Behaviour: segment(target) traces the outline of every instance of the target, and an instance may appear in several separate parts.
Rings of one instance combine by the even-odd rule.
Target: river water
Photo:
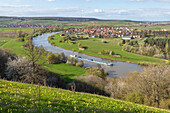
[[[114,78],[126,76],[129,72],[137,71],[138,72],[142,71],[143,68],[140,66],[136,64],[123,62],[119,61],[115,61],[105,60],[101,59],[101,58],[88,55],[82,54],[83,53],[74,52],[74,54],[83,57],[81,58],[92,59],[95,61],[97,61],[109,63],[113,63],[113,66],[111,66],[101,65],[101,67],[105,69],[109,74],[108,77],[112,77]],[[52,33],[46,33],[40,36],[34,37],[33,39],[33,43],[34,45],[39,47],[41,46],[47,51],[51,51],[53,53],[59,53],[64,52],[64,53],[66,56],[73,55],[73,52],[69,50],[64,49],[56,46],[52,46],[48,41],[48,37],[51,35],[59,33],[60,32],[54,32]],[[87,61],[83,61],[84,63],[84,67],[90,67],[88,66],[92,67],[98,65],[95,63]]]

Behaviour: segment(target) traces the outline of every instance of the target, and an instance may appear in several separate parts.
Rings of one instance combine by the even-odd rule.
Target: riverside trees
[[[169,87],[170,81],[170,68],[167,66],[152,66],[145,68],[141,73],[133,72],[135,73],[130,73],[129,76],[128,76],[124,78],[119,78],[111,80],[109,80],[107,85],[106,88],[106,89],[109,93],[110,91],[111,97],[125,100],[133,102],[147,105],[156,107],[169,109],[170,107],[169,99],[170,89],[169,91],[170,85]]]

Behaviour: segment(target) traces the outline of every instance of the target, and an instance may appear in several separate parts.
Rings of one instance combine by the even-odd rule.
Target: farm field
[[[116,26],[120,25],[124,25],[122,26],[126,25],[130,25],[135,24],[138,22],[128,21],[122,20],[118,20],[104,21],[95,21],[83,22],[69,21],[64,21],[50,20],[31,20],[27,21],[23,21],[22,23],[33,24],[37,24],[52,25],[57,25],[55,24],[60,25],[64,24],[63,23],[67,24],[65,23],[69,24],[73,24],[88,25],[118,25]]]
[[[71,82],[74,78],[74,77],[82,75],[87,71],[84,69],[79,67],[73,66],[66,64],[51,64],[49,65],[47,64],[45,56],[44,55],[41,59],[40,64],[43,62],[46,62],[42,64],[44,65],[43,66],[50,71],[54,72],[59,74],[62,79],[63,77],[66,81],[67,82]],[[21,46],[25,43],[24,42],[18,41],[15,40],[17,39],[13,39],[9,41],[2,46],[4,48],[10,50],[14,53],[20,56],[21,57],[25,57],[25,53],[23,47]]]
[[[52,88],[43,86],[39,86],[35,85],[21,83],[11,82],[3,80],[0,79],[0,104],[1,104],[0,108],[0,112],[10,112],[15,113],[20,112],[24,113],[25,112],[33,112],[37,113],[42,112],[62,112],[66,113],[70,112],[75,113],[79,112],[90,113],[119,113],[117,112],[126,113],[147,113],[145,112],[154,113],[169,113],[169,111],[167,110],[160,109],[132,103],[118,100],[102,96],[84,93],[80,93],[78,92],[74,93],[71,91],[56,88]]]
[[[83,22],[73,21],[65,21],[49,20],[26,20],[16,19],[4,18],[0,18],[0,25],[9,24],[19,24],[23,23],[32,24],[37,24],[52,25],[58,25],[67,24],[71,24],[86,25],[117,25],[117,26],[121,25],[125,26],[123,25],[130,25],[137,24],[138,22],[126,20],[110,20],[94,21]]]
[[[17,30],[22,30],[23,32],[32,33],[34,29],[35,28],[25,28],[21,27],[23,28],[0,28],[0,34],[16,34]]]
[[[21,20],[20,19],[16,19],[4,18],[0,18],[0,25],[7,24],[16,24],[21,22]]]
[[[130,52],[122,51],[122,46],[119,46],[118,43],[119,41],[120,43],[121,39],[103,39],[109,43],[104,43],[103,44],[102,39],[94,38],[90,38],[86,40],[80,40],[74,41],[72,42],[76,44],[71,44],[63,42],[58,42],[63,38],[59,36],[59,34],[57,34],[56,36],[55,34],[54,40],[51,40],[49,41],[55,43],[55,45],[63,48],[77,51],[83,53],[87,54],[101,57],[105,58],[109,58],[110,59],[123,61],[135,63],[142,63],[140,62],[149,63],[164,64],[164,61],[166,60],[151,57],[145,56],[140,55],[131,53]],[[122,57],[120,58],[104,55],[97,54],[103,50],[103,49],[107,50],[111,50],[115,52],[117,54],[121,55]],[[78,43],[79,43],[84,47],[87,49],[83,51],[80,51],[78,47]]]
[[[147,29],[148,31],[148,29],[152,30],[157,31],[164,29],[167,29],[165,30],[170,31],[170,25],[162,26],[164,25],[158,25],[156,26],[145,26],[147,27],[143,26],[139,26],[133,27],[131,28],[142,30],[143,29]]]
[[[0,46],[1,46],[13,38],[11,37],[0,37]]]

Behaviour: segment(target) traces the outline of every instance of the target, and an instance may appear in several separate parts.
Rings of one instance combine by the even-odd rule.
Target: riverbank
[[[52,72],[57,73],[58,73],[60,77],[65,79],[67,83],[68,82],[71,82],[75,77],[80,76],[84,74],[85,74],[86,70],[80,67],[78,67],[66,64],[47,64],[46,59],[46,58],[44,55],[41,60],[40,64],[42,64],[42,62],[46,62],[43,65],[43,67],[47,69]],[[24,50],[25,49],[21,46],[25,43],[21,41],[16,41],[16,38],[15,38],[13,39],[12,39],[3,45],[2,48],[12,51],[13,53],[19,55],[20,57],[24,57],[26,56]]]
[[[142,67],[136,64],[129,63],[116,61],[117,62],[112,62],[109,60],[103,60],[99,57],[94,57],[90,55],[82,54],[84,53],[80,54],[78,52],[74,52],[73,54],[73,51],[61,48],[62,47],[53,46],[48,42],[48,38],[50,35],[54,35],[56,33],[49,33],[45,34],[41,36],[34,38],[33,39],[33,43],[34,45],[40,47],[38,46],[42,46],[46,51],[49,51],[55,54],[59,53],[64,52],[65,55],[68,56],[72,55],[74,54],[83,57],[81,58],[90,59],[94,59],[92,60],[106,63],[112,63],[113,65],[114,66],[101,65],[102,68],[106,70],[109,74],[108,78],[109,77],[115,78],[120,77],[124,77],[130,72],[136,71],[138,72],[142,71]],[[83,61],[84,63],[84,67],[93,67],[97,65],[97,63],[87,62],[89,61]]]
[[[156,58],[146,56],[130,53],[131,52],[122,51],[122,46],[119,46],[118,43],[119,41],[120,43],[121,39],[104,39],[109,43],[104,43],[103,44],[102,39],[95,38],[91,38],[84,40],[80,40],[74,41],[73,40],[71,44],[63,42],[61,42],[59,41],[63,38],[59,35],[61,34],[56,34],[54,38],[48,41],[54,46],[60,47],[69,50],[73,50],[77,52],[83,53],[84,54],[101,58],[114,61],[120,61],[124,62],[137,64],[144,65],[151,65],[149,64],[156,65],[165,65],[167,61],[167,60]],[[121,55],[121,58],[114,57],[107,55],[105,55],[97,54],[103,50],[103,49],[108,50],[112,50],[117,54]],[[79,50],[78,46],[78,42],[79,43],[86,48],[84,51]]]

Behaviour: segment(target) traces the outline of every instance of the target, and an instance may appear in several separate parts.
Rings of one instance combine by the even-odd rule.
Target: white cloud
[[[50,2],[57,1],[55,0],[47,0]]]
[[[93,1],[91,0],[84,0],[87,2]]]
[[[95,14],[96,13],[100,13],[104,11],[101,9],[94,9]]]
[[[9,8],[20,8],[29,7],[33,7],[30,5],[16,5],[4,4],[0,4],[0,7]]]
[[[108,19],[122,19],[131,20],[148,21],[160,21],[158,20],[165,21],[169,21],[170,15],[170,9],[159,9],[150,8],[146,9],[120,9],[122,10],[114,9],[103,10],[102,9],[102,13],[98,13],[101,12],[101,10],[99,9],[93,10],[95,11],[91,11],[84,13],[86,14],[85,16],[93,17],[97,18]]]
[[[131,0],[129,1],[140,2],[145,2],[149,1],[158,2],[170,2],[170,0]]]
[[[122,10],[116,9],[91,9],[84,7],[77,7],[59,8],[47,8],[49,9],[37,8],[34,7],[30,8],[24,8],[22,11],[19,7],[14,10],[11,8],[6,9],[0,8],[1,15],[6,16],[45,16],[71,17],[88,17],[92,18],[109,19],[121,19],[130,20],[149,21],[160,21],[158,20],[164,21],[168,21],[170,17],[170,9],[157,8],[157,9],[152,8],[134,9],[120,9]]]

